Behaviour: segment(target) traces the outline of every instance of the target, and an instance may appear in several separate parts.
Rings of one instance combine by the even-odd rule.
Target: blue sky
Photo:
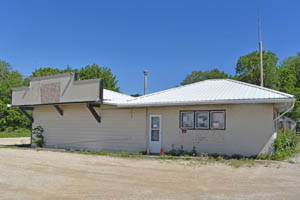
[[[300,49],[300,1],[258,1],[229,1],[213,0],[209,1],[155,0],[150,1],[142,0],[133,1],[129,0],[106,0],[88,0],[84,1],[74,0],[25,0],[16,1],[12,0],[0,0],[1,9],[0,16],[0,59],[7,61],[16,69],[27,77],[35,68],[44,67],[51,67],[64,68],[67,64],[73,68],[77,68],[94,63],[111,68],[119,81],[118,85],[122,91],[129,94],[138,93],[143,93],[143,69],[149,70],[148,87],[149,92],[170,88],[180,84],[187,74],[195,70],[207,70],[216,67],[230,74],[234,74],[238,57],[258,49],[257,28],[257,8],[261,9],[262,36],[264,50],[274,51],[281,60],[289,56],[294,56]]]

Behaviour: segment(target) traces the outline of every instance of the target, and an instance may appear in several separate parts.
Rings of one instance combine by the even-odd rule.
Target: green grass
[[[152,156],[144,155],[143,153],[129,154],[125,152],[106,152],[86,151],[82,149],[80,150],[68,149],[70,150],[60,149],[34,148],[14,147],[0,147],[1,148],[13,148],[25,150],[46,151],[50,151],[64,153],[81,154],[85,155],[98,156],[105,156],[121,158],[128,159],[136,159],[159,160],[163,163],[175,163],[181,165],[195,167],[200,166],[218,164],[229,166],[235,168],[245,167],[249,168],[258,165],[262,165],[266,167],[270,167],[276,164],[280,164],[276,161],[270,160],[258,160],[254,158],[235,158],[225,159],[220,157],[216,158],[210,156],[204,155],[194,157],[192,156],[173,156],[164,154],[160,156]],[[295,161],[287,161],[291,164],[295,164]],[[278,165],[277,168],[280,168],[280,165]]]
[[[296,151],[295,149],[296,153],[300,153],[300,136],[297,136],[297,140]]]
[[[8,131],[0,132],[0,138],[7,138],[22,137],[30,137],[31,135],[31,131],[28,129],[17,129],[19,130],[12,131]]]
[[[133,154],[129,154],[125,152],[95,152],[91,151],[77,150],[78,151],[71,149],[65,151],[65,152],[72,153],[76,153],[88,155],[103,156],[119,157],[135,159],[150,159],[166,161],[183,161],[187,162],[188,165],[193,166],[198,166],[210,164],[222,164],[237,168],[242,167],[251,167],[257,164],[265,163],[261,161],[256,161],[256,160],[252,158],[230,159],[224,159],[223,157],[219,156],[218,158],[214,158],[206,155],[195,157],[186,155],[180,156],[175,156],[163,154],[159,156],[150,156],[144,155],[141,153]]]

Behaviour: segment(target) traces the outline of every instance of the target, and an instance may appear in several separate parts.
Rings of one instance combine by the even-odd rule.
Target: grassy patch
[[[260,161],[256,161],[255,159],[251,158],[230,158],[232,159],[226,158],[226,159],[221,156],[215,157],[210,156],[206,154],[200,155],[195,157],[195,156],[184,155],[180,156],[175,156],[171,155],[163,154],[159,156],[152,156],[144,155],[143,153],[131,154],[124,152],[103,152],[89,151],[69,149],[69,150],[65,151],[71,153],[76,153],[88,155],[104,156],[119,157],[123,158],[140,159],[150,159],[166,161],[181,161],[185,164],[183,165],[194,166],[198,166],[210,164],[222,164],[233,167],[237,168],[242,167],[251,167],[255,165],[257,163],[263,163]]]
[[[211,165],[218,164],[230,166],[235,168],[246,167],[252,167],[256,165],[263,165],[266,167],[270,167],[272,163],[275,163],[275,161],[267,160],[258,160],[254,158],[230,158],[226,157],[226,158],[219,156],[215,158],[206,154],[195,156],[190,156],[186,155],[182,156],[175,156],[163,154],[159,156],[150,156],[143,153],[130,154],[125,152],[104,152],[90,151],[86,151],[82,149],[78,150],[72,149],[57,149],[35,148],[11,147],[0,147],[1,148],[13,148],[25,150],[46,151],[51,151],[65,153],[79,154],[95,156],[105,156],[121,158],[130,159],[141,159],[154,160],[158,160],[163,163],[173,163],[186,166],[195,167],[200,167],[206,165]]]
[[[299,145],[299,139],[296,135],[296,132],[294,131],[286,130],[284,131],[278,131],[277,136],[277,137],[274,142],[275,151],[273,156],[272,157],[273,160],[283,160],[293,156],[297,153],[298,153],[300,148]]]
[[[296,136],[297,142],[295,150],[296,153],[300,153],[300,136]]]
[[[7,138],[22,137],[30,137],[31,135],[31,131],[28,129],[17,129],[19,130],[12,131],[8,131],[0,132],[0,138]]]
[[[229,156],[218,154],[195,154],[194,150],[190,152],[186,152],[180,149],[173,152],[166,152],[159,156],[149,156],[144,154],[147,152],[142,152],[134,154],[130,154],[125,152],[107,152],[87,151],[82,149],[78,150],[71,149],[67,150],[63,150],[63,152],[89,155],[102,156],[107,156],[123,158],[134,159],[146,159],[161,160],[161,162],[177,162],[184,165],[192,166],[199,166],[211,164],[221,164],[229,166],[236,168],[245,167],[252,167],[256,165],[256,164],[263,165],[266,167],[271,167],[275,162],[271,160],[280,160],[284,158],[288,158],[295,155],[296,153],[300,153],[300,137],[297,137],[297,142],[292,154],[286,153],[286,149],[291,147],[295,143],[291,143],[289,137],[283,136],[286,138],[281,138],[279,144],[281,152],[285,152],[284,156],[276,159],[272,156],[268,155],[261,155],[257,157],[254,156],[250,157],[245,157],[241,155],[235,155]],[[36,148],[35,150],[39,151],[44,150],[52,150],[50,149]],[[291,160],[287,160],[288,163],[293,164],[296,163]],[[28,129],[25,134],[26,135],[30,136],[30,132]],[[24,137],[23,136],[16,136],[18,137]],[[8,133],[12,134],[13,132]],[[288,157],[284,157],[288,155]],[[278,168],[280,167],[278,164]]]

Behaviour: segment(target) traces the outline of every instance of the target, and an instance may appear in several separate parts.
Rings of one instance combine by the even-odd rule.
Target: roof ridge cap
[[[296,96],[292,95],[282,92],[272,89],[261,86],[260,86],[253,84],[252,84],[245,82],[232,79],[225,79],[228,81],[234,82],[242,85],[246,85],[250,87],[252,87],[263,90],[270,92],[272,92],[276,94],[278,94],[291,98],[290,96],[294,97],[295,99],[295,97]]]

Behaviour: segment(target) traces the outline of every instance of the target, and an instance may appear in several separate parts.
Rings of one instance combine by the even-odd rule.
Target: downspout
[[[150,153],[149,141],[148,128],[148,107],[146,107],[145,110],[145,127],[146,131],[145,129],[146,141],[146,154],[149,155]]]
[[[274,152],[273,143],[277,136],[277,126],[276,121],[287,113],[291,111],[294,107],[295,103],[294,101],[291,106],[291,107],[288,108],[288,109],[278,116],[273,120],[274,126],[274,131],[272,135],[265,145],[264,145],[262,149],[258,154],[273,154]],[[272,150],[270,149],[271,147],[272,149]]]
[[[276,121],[277,120],[283,116],[287,113],[289,112],[294,108],[295,102],[293,102],[292,106],[289,108],[284,112],[273,120],[275,123]]]

